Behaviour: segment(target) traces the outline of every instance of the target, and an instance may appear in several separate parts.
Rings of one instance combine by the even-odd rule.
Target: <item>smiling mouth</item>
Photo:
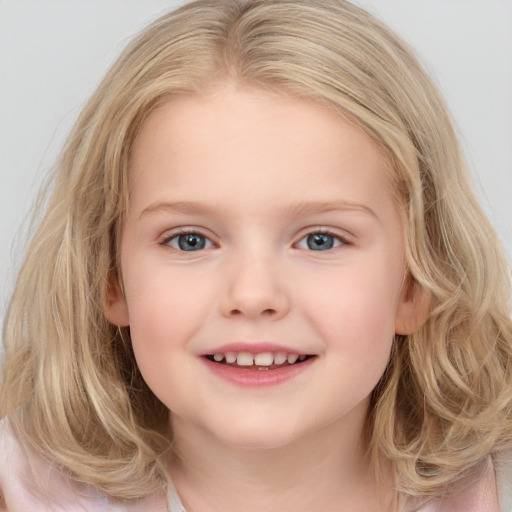
[[[248,370],[273,370],[301,364],[315,356],[307,354],[300,354],[280,352],[273,353],[269,352],[254,354],[247,352],[229,352],[225,353],[217,353],[204,356],[208,360],[221,365]]]

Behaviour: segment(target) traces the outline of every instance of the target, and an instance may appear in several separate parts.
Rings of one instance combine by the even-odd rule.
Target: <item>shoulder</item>
[[[29,510],[36,510],[42,512],[117,512],[166,510],[155,503],[112,503],[92,488],[75,482],[65,476],[53,465],[39,456],[28,452],[17,439],[7,419],[2,419],[0,423],[0,490],[7,512],[25,512]]]
[[[512,451],[506,455],[498,458],[495,463],[496,468],[497,484],[500,503],[501,508],[501,512],[512,512]]]
[[[494,462],[489,455],[485,463],[463,480],[456,483],[446,492],[443,498],[435,500],[419,510],[418,512],[512,512],[511,492],[512,464],[512,455],[506,466],[505,461]]]
[[[111,510],[94,497],[85,495],[74,488],[68,480],[57,469],[40,457],[33,454],[28,454],[16,438],[7,419],[2,419],[0,423],[0,487],[8,512],[18,512],[30,510],[60,512],[66,510],[71,512],[88,510],[100,512]]]

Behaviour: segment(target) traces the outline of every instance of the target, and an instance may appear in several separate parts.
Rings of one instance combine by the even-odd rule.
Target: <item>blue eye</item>
[[[324,251],[329,250],[342,245],[345,243],[340,237],[335,236],[328,233],[316,232],[318,233],[312,233],[308,235],[301,239],[297,245],[298,248],[304,249],[308,249],[314,251]]]
[[[195,251],[199,251],[205,249],[211,248],[213,245],[211,241],[203,235],[196,233],[185,233],[176,235],[168,239],[165,243],[171,247],[178,250],[190,252]]]

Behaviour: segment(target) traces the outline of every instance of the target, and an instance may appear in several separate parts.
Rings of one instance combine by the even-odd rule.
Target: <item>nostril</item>
[[[277,314],[277,310],[270,308],[261,311],[261,315],[268,316],[272,316]],[[239,309],[233,309],[229,312],[231,316],[238,316],[243,315],[242,311]]]
[[[265,318],[269,320],[275,320],[284,316],[288,313],[290,305],[287,297],[277,293],[267,294],[257,293],[254,291],[251,293],[247,292],[243,294],[231,291],[222,298],[220,305],[220,309],[223,316],[229,317],[234,319],[243,317],[248,319]]]

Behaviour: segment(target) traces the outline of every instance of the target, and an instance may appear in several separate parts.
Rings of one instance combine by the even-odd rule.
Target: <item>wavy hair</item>
[[[129,44],[83,110],[55,166],[42,220],[30,243],[5,322],[4,335],[5,350],[0,397],[0,416],[8,415],[21,440],[83,481],[116,498],[133,499],[148,495],[165,484],[166,472],[162,457],[170,445],[165,436],[168,412],[142,380],[131,349],[128,331],[112,326],[105,318],[103,306],[109,284],[118,273],[120,235],[128,202],[128,174],[131,148],[144,121],[160,105],[181,94],[200,93],[227,79],[318,102],[354,122],[378,144],[392,162],[397,204],[402,218],[410,279],[431,297],[427,321],[412,335],[397,335],[387,371],[374,391],[366,428],[374,464],[389,461],[395,473],[398,496],[426,499],[434,497],[490,455],[497,457],[512,446],[512,333],[508,266],[497,238],[474,197],[449,114],[435,87],[408,47],[382,23],[357,6],[342,0],[197,0],[158,19]]]

